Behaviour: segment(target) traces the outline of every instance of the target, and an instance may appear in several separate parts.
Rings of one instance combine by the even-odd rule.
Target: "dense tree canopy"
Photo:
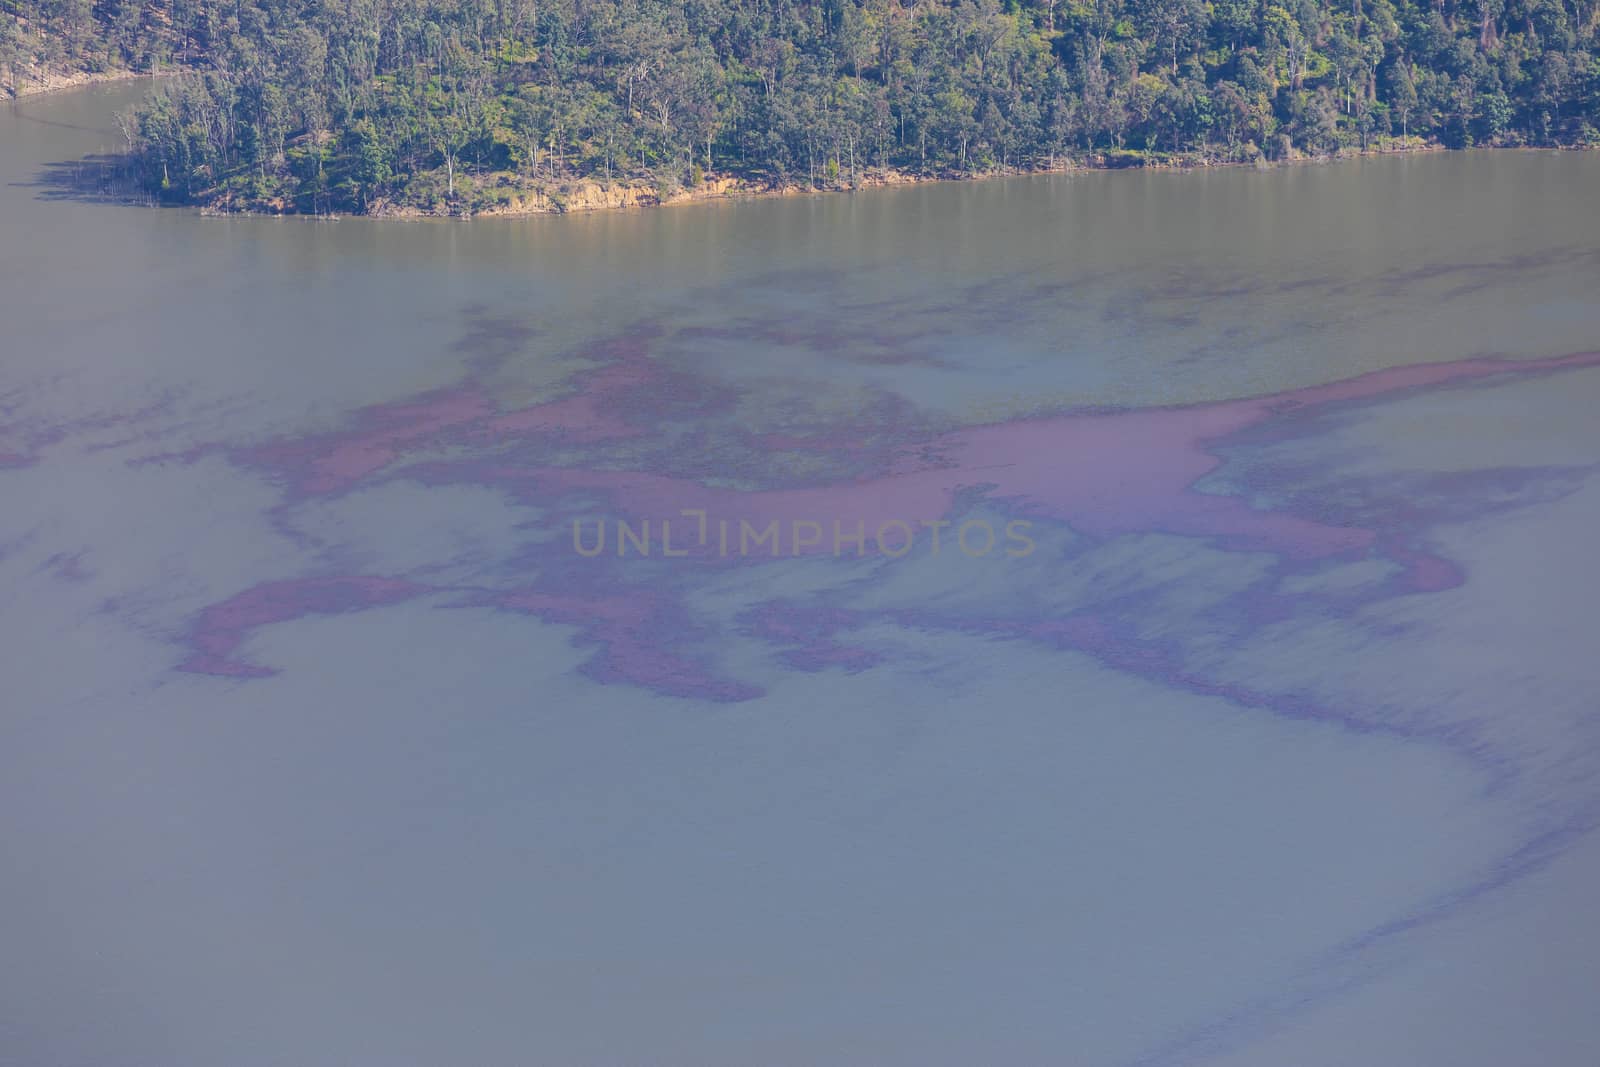
[[[1069,160],[1120,164],[1172,157],[1246,161],[1418,138],[1450,146],[1600,143],[1600,0],[615,0],[0,0],[0,71],[32,62],[178,71],[124,127],[144,183],[164,197],[312,210],[364,210],[382,202],[470,210],[532,183],[553,188],[580,178],[646,180],[667,189],[727,173],[770,184],[846,185],[882,171],[949,174],[1053,166]]]

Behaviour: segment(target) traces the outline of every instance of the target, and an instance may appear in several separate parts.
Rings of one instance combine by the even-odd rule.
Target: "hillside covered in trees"
[[[138,181],[161,199],[267,210],[468,212],[504,206],[533,191],[555,205],[587,184],[648,186],[661,196],[726,175],[762,186],[844,187],[890,173],[951,176],[1065,165],[1272,159],[1381,145],[1591,145],[1600,143],[1600,0],[584,0],[0,0],[0,76],[33,63],[86,69],[177,70],[122,127]]]

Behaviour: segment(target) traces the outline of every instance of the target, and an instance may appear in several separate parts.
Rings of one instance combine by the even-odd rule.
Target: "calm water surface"
[[[195,1064],[1583,1064],[1597,1057],[1600,681],[1594,636],[1600,503],[1600,154],[1464,153],[1207,174],[1090,174],[564,218],[453,223],[220,219],[98,203],[71,188],[72,161],[117,144],[110,114],[138,92],[119,87],[44,98],[0,111],[0,872],[0,1063]]]

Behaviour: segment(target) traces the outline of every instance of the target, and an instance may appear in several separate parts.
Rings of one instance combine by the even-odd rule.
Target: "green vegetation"
[[[392,205],[438,211],[479,211],[540,190],[553,204],[587,180],[632,183],[664,195],[726,175],[764,186],[847,187],[889,172],[945,176],[1058,166],[1067,161],[1119,166],[1159,162],[1242,161],[1400,144],[1570,145],[1600,143],[1600,0],[852,0],[0,0],[0,73],[31,61],[87,68],[182,69],[123,125],[140,183],[167,200],[299,211],[370,211]]]

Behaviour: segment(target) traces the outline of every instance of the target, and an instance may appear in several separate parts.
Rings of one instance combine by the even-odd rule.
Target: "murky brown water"
[[[1593,605],[1600,601],[1600,422],[1600,154],[1459,152],[1258,171],[1084,174],[558,218],[438,223],[232,219],[97,203],[74,181],[74,159],[116,146],[110,113],[139,90],[127,86],[45,97],[0,112],[0,944],[0,1048],[30,1063],[1127,1063],[1576,1062],[1598,1036],[1584,1000],[1600,951],[1589,915],[1600,799]],[[738,543],[741,523],[780,542]]]

